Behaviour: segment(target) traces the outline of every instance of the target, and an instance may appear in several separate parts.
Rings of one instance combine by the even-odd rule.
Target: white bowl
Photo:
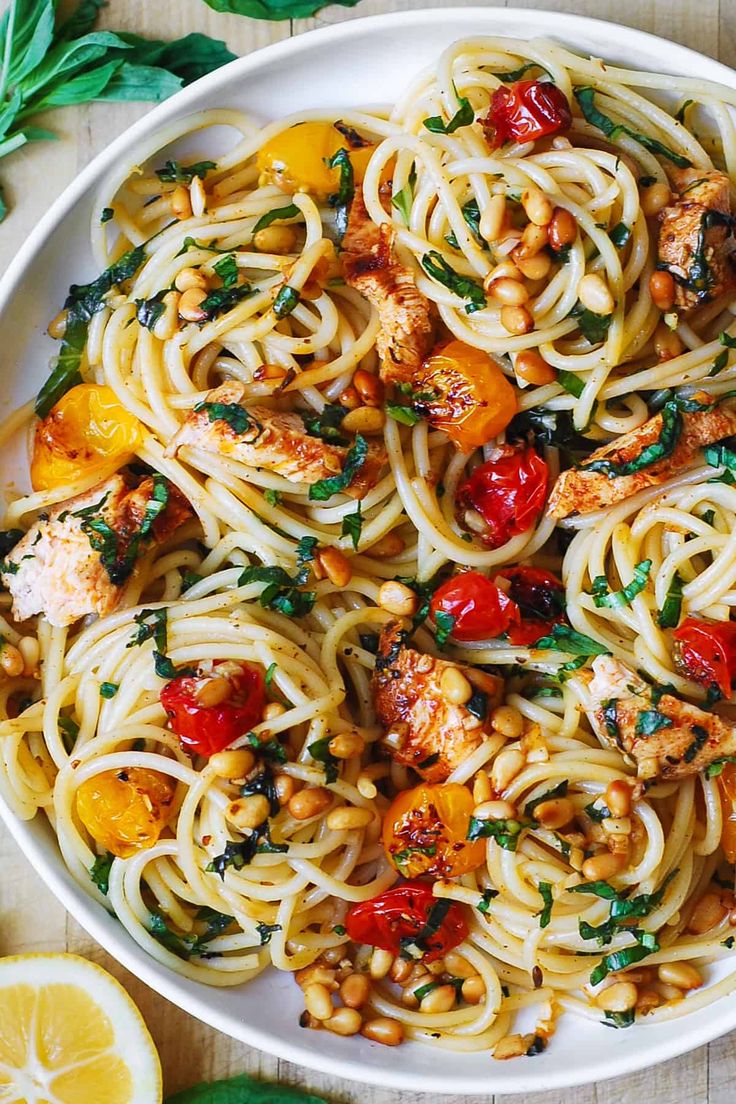
[[[155,132],[173,120],[203,108],[239,107],[264,121],[304,108],[339,108],[394,99],[418,70],[433,62],[450,41],[475,34],[555,37],[572,48],[637,68],[697,75],[734,86],[736,73],[695,52],[645,33],[599,21],[551,12],[484,8],[456,8],[397,13],[342,23],[273,45],[216,71],[153,110],[95,159],[53,205],[11,264],[0,286],[0,313],[6,384],[0,402],[12,410],[38,390],[56,346],[45,336],[45,327],[63,300],[69,284],[97,276],[88,241],[88,226],[97,188],[109,169],[150,153]],[[536,1058],[504,1063],[493,1061],[488,1053],[462,1054],[413,1043],[392,1050],[360,1038],[346,1039],[299,1028],[300,994],[290,976],[270,971],[243,988],[215,989],[179,977],[148,957],[120,925],[73,881],[61,860],[51,828],[43,815],[23,824],[0,802],[0,812],[29,861],[76,920],[132,973],[181,1008],[236,1039],[296,1063],[350,1079],[409,1090],[456,1094],[498,1094],[556,1089],[629,1073],[702,1045],[736,1026],[736,994],[668,1024],[638,1025],[621,1032],[564,1015],[548,1050]],[[6,459],[6,475],[23,478],[17,463]],[[713,972],[722,977],[728,969],[723,962]]]

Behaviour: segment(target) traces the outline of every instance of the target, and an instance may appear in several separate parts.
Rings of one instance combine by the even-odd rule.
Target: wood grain
[[[243,1046],[186,1015],[132,977],[99,948],[64,911],[30,867],[5,830],[0,825],[0,954],[69,949],[101,963],[120,979],[141,1008],[161,1054],[168,1094],[194,1083],[243,1071],[300,1085],[346,1104],[426,1104],[426,1095],[385,1091],[310,1072]],[[62,136],[58,143],[30,146],[0,164],[0,173],[12,210],[0,229],[0,267],[6,265],[40,216],[85,163],[128,125],[150,109],[146,105],[105,104],[48,113],[47,123]],[[462,6],[463,0],[362,0],[357,9],[327,8],[314,19],[269,24],[214,13],[199,0],[112,0],[102,17],[109,28],[133,30],[153,37],[172,38],[195,29],[225,40],[234,52],[242,54],[314,27],[370,14],[421,7]],[[736,1035],[731,1035],[652,1071],[564,1092],[505,1097],[508,1104],[692,1104],[732,1104],[736,1091]],[[614,21],[655,33],[727,62],[736,55],[736,0],[575,0],[517,0],[517,6],[574,12]],[[464,1097],[464,1104],[487,1104],[489,1097]]]

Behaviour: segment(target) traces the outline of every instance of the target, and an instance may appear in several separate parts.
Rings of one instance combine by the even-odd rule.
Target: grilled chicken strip
[[[174,457],[182,446],[189,446],[234,459],[251,467],[270,470],[295,483],[311,484],[342,473],[349,450],[346,446],[331,444],[307,433],[302,416],[296,412],[280,412],[261,405],[245,406],[243,400],[247,388],[239,381],[228,381],[208,393],[206,400],[190,413],[168,446],[165,455]],[[384,448],[371,440],[366,459],[345,493],[356,499],[362,498],[378,481],[386,456]]]
[[[722,295],[735,285],[736,273],[731,256],[736,245],[732,233],[730,180],[726,174],[717,170],[703,171],[694,168],[675,172],[676,201],[661,212],[658,249],[660,265],[670,272],[675,279],[676,291],[675,306],[687,310]]]
[[[555,518],[564,518],[574,514],[585,514],[619,502],[645,488],[663,483],[672,476],[693,464],[700,448],[736,433],[736,408],[718,407],[702,411],[678,413],[682,425],[673,448],[668,456],[643,466],[630,474],[614,474],[615,470],[643,459],[645,450],[662,442],[667,433],[664,413],[658,413],[641,426],[593,452],[579,467],[562,472],[556,482],[548,501],[548,514]],[[702,403],[714,401],[704,392],[696,392],[693,398]],[[599,465],[603,470],[590,470]]]
[[[377,337],[377,346],[381,362],[380,376],[385,383],[412,383],[434,342],[434,328],[431,317],[429,300],[417,289],[412,271],[398,260],[393,249],[394,232],[388,222],[378,226],[371,220],[365,207],[361,190],[357,189],[349,214],[348,227],[343,240],[343,269],[346,282],[360,292],[377,310],[380,325]]]
[[[18,622],[40,613],[55,627],[65,627],[90,614],[104,615],[114,610],[123,596],[125,584],[134,571],[138,557],[169,537],[192,513],[188,503],[174,486],[161,477],[146,477],[136,485],[119,473],[89,491],[56,506],[47,518],[39,519],[12,550],[2,565],[2,581],[13,597],[13,616]]]
[[[736,728],[715,715],[666,693],[662,694],[647,684],[624,664],[611,656],[598,656],[592,661],[593,677],[588,686],[593,707],[587,714],[600,741],[618,748],[636,763],[638,777],[643,780],[678,780],[699,772],[719,758],[736,754]]]
[[[390,622],[381,633],[372,687],[378,719],[387,729],[384,742],[394,760],[413,768],[428,782],[442,782],[474,751],[489,734],[490,728],[486,716],[502,699],[504,684],[501,678],[419,652],[406,646],[404,633],[399,622]],[[474,701],[461,705],[451,704],[441,686],[443,673],[453,668],[466,674],[476,689],[478,712],[469,707]]]

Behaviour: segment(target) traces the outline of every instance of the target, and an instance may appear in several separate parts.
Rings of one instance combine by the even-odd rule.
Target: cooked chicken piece
[[[486,716],[502,699],[504,683],[499,677],[475,670],[460,665],[418,652],[405,644],[405,635],[398,622],[390,622],[381,633],[373,683],[373,693],[378,719],[387,729],[384,741],[389,752],[396,761],[414,768],[427,782],[442,782],[478,747],[491,730]],[[456,705],[449,702],[441,687],[442,673],[453,668],[467,674],[477,693],[482,719],[466,705]]]
[[[244,406],[245,386],[237,381],[228,381],[208,393],[206,400],[190,413],[166,449],[165,456],[175,456],[182,446],[189,446],[234,459],[249,466],[272,471],[295,483],[312,484],[341,473],[349,451],[347,447],[331,444],[307,433],[301,415],[296,412],[280,412],[261,405]],[[356,499],[362,498],[377,482],[387,458],[384,448],[374,441],[369,441],[367,456],[345,493]]]
[[[13,617],[20,622],[40,612],[55,627],[65,627],[90,614],[104,615],[114,610],[122,598],[125,584],[134,571],[138,557],[150,549],[152,543],[162,543],[192,514],[189,505],[177,489],[166,480],[146,478],[136,485],[117,473],[91,490],[56,506],[47,518],[40,519],[11,551],[2,566],[2,581],[13,597]]]
[[[736,408],[716,407],[710,410],[681,414],[682,429],[671,454],[627,475],[613,475],[605,471],[590,471],[591,466],[602,461],[618,466],[629,463],[640,457],[646,448],[659,442],[664,428],[663,415],[658,413],[641,426],[593,452],[577,469],[570,469],[560,474],[549,498],[548,513],[551,517],[563,518],[573,514],[585,514],[616,503],[647,487],[663,483],[673,475],[693,464],[701,447],[736,433]],[[704,392],[696,392],[693,398],[708,403],[712,398]]]
[[[343,269],[346,282],[360,292],[377,310],[380,324],[377,339],[377,346],[381,362],[381,377],[385,383],[413,383],[414,377],[434,343],[434,328],[431,317],[429,300],[417,289],[413,273],[396,258],[393,248],[394,233],[390,225],[384,222],[379,229],[371,220],[364,205],[362,191],[358,189],[350,209],[348,227],[343,240]]]
[[[659,262],[674,276],[676,287],[675,306],[687,310],[718,297],[735,285],[736,274],[731,255],[735,246],[732,230],[729,176],[719,171],[702,171],[692,168],[675,173],[676,201],[660,213]]]
[[[635,762],[639,779],[677,780],[697,773],[719,758],[736,754],[736,728],[712,713],[648,686],[639,676],[618,660],[610,656],[597,656],[592,663],[593,675],[588,687],[593,706],[587,715],[601,742],[617,747]]]

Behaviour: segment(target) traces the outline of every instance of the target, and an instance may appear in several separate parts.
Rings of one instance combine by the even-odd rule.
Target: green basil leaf
[[[635,729],[636,736],[649,736],[664,728],[672,727],[673,723],[672,719],[655,709],[641,711],[637,718]]]
[[[468,300],[465,310],[469,314],[484,309],[486,305],[486,296],[482,286],[475,279],[459,275],[436,250],[431,250],[422,257],[421,263],[428,275],[457,295],[461,298]]]
[[[300,301],[300,292],[296,289],[288,285],[284,285],[278,293],[273,303],[273,310],[277,318],[282,319],[291,314]]]
[[[445,123],[441,115],[423,119],[423,126],[432,133],[451,134],[460,128],[472,124],[475,119],[475,113],[467,97],[458,97],[459,108],[449,122]]]
[[[309,500],[314,501],[327,501],[335,494],[343,492],[349,487],[364,464],[368,453],[368,444],[364,437],[358,434],[353,445],[347,455],[343,470],[340,474],[320,480],[310,486],[309,491]]]
[[[622,248],[630,240],[631,234],[631,229],[625,223],[621,222],[609,232],[609,236],[613,244],[618,248]]]
[[[90,876],[91,880],[97,887],[103,895],[107,895],[109,890],[109,879],[112,863],[114,862],[115,856],[107,850],[104,855],[96,857],[90,871]]]
[[[345,515],[342,520],[341,536],[349,536],[353,544],[353,548],[357,551],[359,544],[363,523],[363,519],[359,502],[356,512]]]
[[[484,838],[492,838],[503,849],[512,852],[516,851],[520,835],[524,827],[529,826],[517,820],[506,820],[502,819],[494,820],[471,817],[466,838],[472,841]]]
[[[575,373],[564,370],[559,370],[557,374],[557,382],[567,391],[577,398],[581,397],[585,385],[584,381]]]
[[[215,11],[247,16],[251,18],[276,21],[281,20],[308,18],[326,6],[324,0],[204,0]],[[333,0],[344,7],[354,7],[358,0]]]
[[[549,882],[540,881],[537,887],[543,901],[544,907],[538,915],[540,928],[544,929],[549,925],[551,918],[551,914],[553,903],[552,888]]]
[[[630,605],[634,598],[640,594],[647,586],[652,564],[652,560],[644,560],[634,566],[634,577],[631,582],[618,591],[610,591],[606,577],[600,576],[593,580],[592,592],[595,608],[621,608]]]
[[[302,211],[294,204],[292,203],[284,206],[275,208],[261,216],[255,224],[253,228],[253,235],[266,228],[276,221],[300,217]]]
[[[669,160],[680,168],[690,168],[692,164],[686,157],[677,153],[659,141],[648,136],[640,133],[625,124],[616,124],[607,116],[595,107],[595,89],[591,87],[580,87],[573,90],[585,120],[601,131],[609,138],[613,140],[620,134],[625,134],[638,142],[651,153]]]
[[[627,476],[637,472],[672,455],[680,438],[683,426],[682,416],[676,400],[666,402],[660,413],[662,425],[658,441],[645,447],[637,457],[625,462],[615,462],[605,458],[585,461],[580,465],[581,470],[599,472],[611,477]],[[708,449],[706,449],[706,461],[712,463],[708,458]],[[733,460],[736,464],[736,453]],[[712,449],[716,446],[708,446]]]
[[[564,625],[557,624],[552,627],[549,635],[543,637],[534,644],[535,649],[552,650],[583,657],[611,654],[609,649],[601,643]]]

